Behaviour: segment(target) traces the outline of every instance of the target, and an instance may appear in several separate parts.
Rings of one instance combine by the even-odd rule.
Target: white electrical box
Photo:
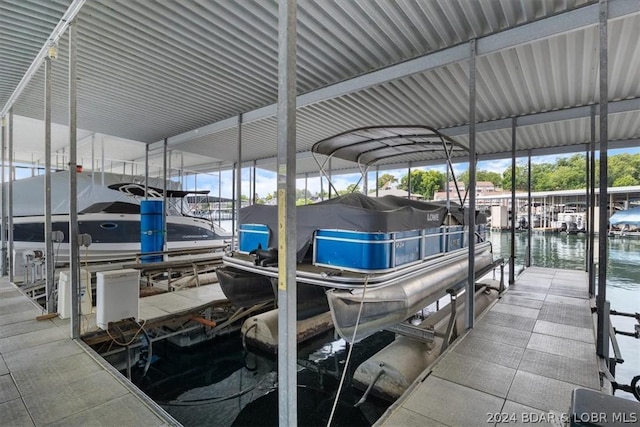
[[[97,272],[96,303],[96,318],[97,326],[105,330],[109,322],[113,322],[128,318],[135,318],[137,321],[139,317],[139,290],[140,274],[138,270],[130,269],[124,269],[112,271]]]
[[[66,319],[71,317],[71,290],[70,273],[63,271],[59,273],[58,288],[58,316],[62,319]],[[80,273],[80,310],[82,315],[87,315],[92,313],[92,299],[91,278],[90,271],[81,268]]]

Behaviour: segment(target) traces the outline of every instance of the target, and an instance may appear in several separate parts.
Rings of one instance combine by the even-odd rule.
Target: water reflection
[[[135,369],[133,381],[147,394],[185,426],[213,425],[218,426],[265,426],[278,424],[277,359],[273,356],[246,351],[242,348],[240,336],[234,334],[189,349],[180,349],[166,342],[161,342],[154,346],[155,359],[146,376],[141,377],[142,369]],[[348,346],[344,340],[325,336],[298,349],[298,416],[300,425],[323,426],[327,423],[345,363]],[[341,426],[368,426],[375,422],[388,406],[388,402],[384,402],[371,397],[359,409],[353,406],[362,395],[362,391],[354,390],[348,382],[343,390],[332,425]],[[354,347],[351,363],[348,367],[351,377],[356,367],[394,339],[394,333],[380,332],[364,340]]]

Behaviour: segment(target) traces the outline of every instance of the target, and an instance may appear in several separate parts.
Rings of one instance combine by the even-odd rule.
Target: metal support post
[[[257,175],[256,161],[254,159],[254,162],[252,172],[253,172],[252,177],[252,189],[251,196],[252,204],[256,204],[257,200],[257,193],[256,189]],[[305,194],[306,196],[306,191]]]
[[[411,165],[410,161],[408,165],[407,182],[407,186],[408,198],[411,199],[411,186],[412,182],[411,177]]]
[[[13,250],[14,246],[13,237],[13,207],[14,203],[13,196],[13,186],[15,179],[15,175],[13,159],[13,138],[14,134],[13,111],[13,106],[9,111],[8,145],[8,168],[9,172],[8,181],[8,200],[7,223],[8,256],[8,274],[10,283],[14,281],[14,257]]]
[[[608,163],[607,153],[608,141],[608,51],[607,46],[608,38],[607,34],[608,6],[607,0],[600,0],[599,27],[599,63],[600,79],[599,83],[600,91],[600,160],[599,205],[599,251],[598,274],[597,307],[598,322],[597,327],[597,354],[608,360],[609,341],[607,320],[609,315],[606,293],[607,237],[608,212],[607,208],[608,200],[608,175],[607,171]]]
[[[278,281],[278,368],[279,426],[297,426],[297,392],[296,361],[297,357],[296,328],[296,222],[295,198],[296,168],[296,0],[280,0],[279,6],[278,107],[277,111],[278,123],[277,156],[278,162],[278,268],[279,272]]]
[[[47,57],[45,60],[45,122],[45,175],[44,179],[45,219],[45,246],[46,280],[45,284],[46,298],[46,309],[47,313],[56,313],[56,301],[51,299],[55,288],[55,276],[54,271],[55,265],[53,239],[52,238],[52,222],[51,218],[52,212],[51,185],[51,130],[52,126],[51,113],[52,75],[52,68],[51,59]]]
[[[517,118],[512,118],[512,156],[511,169],[512,167],[511,176],[511,228],[510,250],[509,265],[509,278],[508,282],[510,287],[515,284],[515,238],[516,210],[516,199],[515,195],[516,189],[516,136]]]
[[[238,198],[236,188],[236,168],[239,166],[234,162],[232,170],[232,182],[231,209],[231,228],[232,226],[231,235],[231,250],[235,250],[233,249],[236,248],[236,220],[238,219],[236,215],[236,207]],[[238,249],[239,247],[239,240],[238,242]]]
[[[444,352],[448,347],[451,341],[454,325],[455,327],[457,316],[457,295],[455,291],[450,292],[450,304],[451,312],[445,335],[441,349],[440,354],[444,353]]]
[[[236,203],[234,215],[235,219],[235,227],[233,228],[239,229],[240,210],[242,206],[242,125],[243,117],[240,113],[237,118],[237,169],[235,170],[236,174]],[[238,234],[238,240],[239,238],[239,232]]]
[[[221,208],[221,203],[222,205],[221,198],[221,167],[219,167],[218,170],[218,226],[221,226],[222,215]],[[233,250],[235,246],[231,245],[231,250]]]
[[[148,192],[149,170],[149,150],[150,145],[146,143],[145,150],[145,175],[144,186],[145,193],[144,200],[148,200]]]
[[[588,274],[589,290],[589,294],[592,298],[596,295],[595,272],[594,257],[595,259],[595,210],[596,206],[595,189],[595,152],[596,130],[596,107],[592,106],[591,110],[590,129],[591,127],[590,148],[590,162],[589,166],[590,172],[590,180],[589,184],[590,188],[589,195],[589,209],[588,213],[589,217],[588,222],[588,237],[590,250],[587,262],[589,266]]]
[[[0,228],[2,232],[0,237],[1,245],[0,275],[3,276],[7,275],[7,242],[6,238],[7,234],[7,198],[5,182],[5,164],[6,142],[6,117],[2,117],[2,130],[1,135],[2,139],[0,148],[1,154],[0,176],[1,185],[0,189],[1,193],[1,206],[2,204],[0,215]]]
[[[470,45],[469,84],[469,188],[468,192],[469,196],[469,205],[467,219],[469,237],[468,250],[468,280],[466,288],[466,313],[465,322],[466,328],[473,328],[475,321],[475,237],[476,220],[475,218],[476,200],[476,136],[475,132],[476,112],[476,40],[471,40]]]
[[[531,257],[532,235],[532,207],[531,188],[532,184],[531,177],[531,150],[529,150],[528,153],[527,181],[528,194],[528,198],[527,223],[528,223],[527,230],[527,252],[525,262],[527,268],[531,266]]]
[[[163,183],[162,187],[163,191],[163,211],[162,222],[163,244],[163,251],[166,251],[168,247],[167,244],[167,235],[168,237],[166,220],[167,212],[167,194],[168,164],[167,152],[168,146],[168,139],[165,137],[163,147]]]
[[[68,29],[69,33],[69,235],[71,299],[71,337],[77,340],[80,336],[81,317],[80,300],[81,285],[80,287],[78,210],[77,197],[77,66],[77,41],[76,37],[77,29],[77,22],[72,22]]]

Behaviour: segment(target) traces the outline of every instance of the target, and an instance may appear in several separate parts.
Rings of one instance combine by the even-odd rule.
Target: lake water
[[[178,349],[168,344],[154,344],[155,361],[144,378],[134,378],[134,382],[185,426],[210,425],[232,425],[237,426],[278,425],[277,360],[272,356],[257,354],[243,349],[240,336],[236,334],[190,349]],[[298,352],[298,393],[299,425],[326,425],[348,349],[344,341],[325,335]],[[613,310],[636,313],[640,305],[640,241],[609,239],[609,248],[607,297]],[[532,265],[547,267],[584,270],[586,251],[586,239],[584,235],[552,235],[532,234]],[[353,408],[353,404],[361,397],[362,391],[353,389],[348,383],[343,390],[333,425],[356,426],[369,426],[382,414],[389,404],[371,397],[360,408]],[[640,374],[640,341],[629,337],[617,336],[625,363],[617,366],[617,380],[628,385],[632,377]],[[355,346],[349,367],[350,377],[358,365],[393,340],[393,334],[384,332],[373,335]],[[508,258],[510,233],[494,233],[489,234],[496,254]],[[517,233],[516,238],[516,266],[522,268],[526,243],[526,233]],[[625,331],[633,331],[633,319],[615,316],[612,320],[615,327]],[[622,397],[633,399],[629,393],[617,392]]]

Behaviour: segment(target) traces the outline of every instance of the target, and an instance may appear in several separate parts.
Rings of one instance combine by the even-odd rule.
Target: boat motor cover
[[[444,202],[424,202],[393,196],[374,198],[358,193],[351,193],[314,204],[297,207],[296,249],[298,263],[303,260],[312,242],[314,231],[321,229],[336,229],[361,232],[384,233],[436,228],[442,225],[447,210]],[[240,224],[265,224],[272,230],[270,247],[278,247],[278,207],[271,205],[251,205],[240,210]],[[460,221],[462,223],[462,213],[455,209]]]

